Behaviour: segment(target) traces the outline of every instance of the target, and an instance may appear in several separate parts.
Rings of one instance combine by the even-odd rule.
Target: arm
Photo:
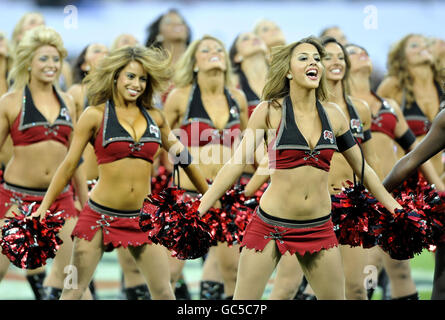
[[[65,158],[56,171],[51,181],[50,185],[40,206],[33,216],[39,216],[43,220],[45,213],[73,176],[77,167],[86,145],[97,129],[97,127],[101,120],[102,112],[95,108],[89,107],[85,111],[81,116],[77,124],[69,150]]]
[[[418,143],[415,138],[414,134],[410,130],[405,118],[400,108],[394,100],[388,100],[390,104],[395,112],[397,116],[398,120],[395,130],[395,136],[397,143],[404,148],[405,152],[409,152],[413,150]],[[437,173],[430,160],[428,160],[422,164],[421,163],[420,169],[423,174],[426,178],[429,183],[435,185],[440,190],[444,190],[444,185],[440,177]],[[407,137],[411,137],[408,140]]]
[[[201,199],[201,203],[198,209],[202,216],[212,205],[218,199],[234,184],[236,180],[242,173],[246,164],[252,162],[256,148],[263,141],[264,135],[267,129],[266,122],[266,117],[268,109],[268,102],[261,102],[250,117],[247,128],[241,142],[230,159],[221,169],[218,173],[213,183],[210,188]]]
[[[244,93],[241,90],[237,89],[232,89],[233,94],[237,101],[240,109],[240,125],[242,132],[246,129],[248,121],[248,111],[247,100]]]
[[[7,95],[4,95],[0,100],[0,148],[1,150],[9,134],[10,130],[9,122],[7,113],[8,107],[8,102],[11,98]]]
[[[399,105],[401,102],[401,90],[399,87],[397,78],[393,76],[388,76],[383,79],[383,80],[379,86],[376,93],[380,96],[384,98],[394,99]]]
[[[355,143],[353,143],[352,135],[349,130],[349,126],[344,114],[335,104],[330,111],[330,119],[332,119],[333,129],[337,138],[337,144],[340,151],[347,161],[357,176],[361,179],[362,175],[362,165],[364,165],[364,179],[363,183],[378,201],[389,211],[393,213],[396,208],[402,208],[394,198],[386,191],[374,170],[370,167],[362,156],[359,146]],[[350,134],[350,138],[344,138],[348,136]]]
[[[246,186],[244,192],[245,196],[249,197],[253,195],[262,185],[270,179],[270,175],[268,171],[268,157],[269,156],[265,155],[262,160],[260,164],[252,177]]]
[[[399,160],[383,182],[385,188],[389,191],[391,191],[399,185],[420,165],[442,150],[445,146],[445,111],[441,111],[433,122],[431,129],[422,141],[416,145],[414,149]]]
[[[190,162],[187,157],[189,156],[187,148],[179,141],[175,135],[171,130],[169,125],[166,119],[160,110],[156,110],[160,116],[158,121],[161,134],[162,143],[164,149],[174,157],[180,161],[178,162],[183,164],[182,166],[185,172],[188,176],[199,192],[203,194],[208,190],[208,186],[207,182],[196,164]]]

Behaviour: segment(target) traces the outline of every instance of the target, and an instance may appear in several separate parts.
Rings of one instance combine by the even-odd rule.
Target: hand
[[[38,209],[37,207],[37,210],[33,212],[29,218],[31,219],[31,218],[35,217],[39,217],[40,222],[42,222],[46,215],[46,210],[42,209],[44,208],[39,207]]]

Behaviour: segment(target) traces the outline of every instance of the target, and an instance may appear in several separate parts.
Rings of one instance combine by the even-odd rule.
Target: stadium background
[[[110,46],[115,38],[122,33],[131,33],[143,44],[146,38],[146,28],[148,24],[170,8],[178,9],[192,29],[192,38],[195,39],[205,34],[210,34],[220,38],[228,48],[239,32],[251,30],[256,21],[265,18],[275,21],[282,29],[288,42],[294,41],[309,35],[317,35],[326,27],[336,25],[343,30],[349,41],[364,46],[369,52],[375,67],[380,73],[385,74],[386,57],[390,45],[408,33],[418,33],[431,37],[445,38],[444,23],[445,1],[423,0],[411,0],[373,1],[351,0],[308,1],[304,0],[252,1],[199,1],[195,0],[175,1],[132,1],[112,0],[83,1],[47,0],[25,1],[0,0],[0,30],[10,37],[15,24],[23,14],[29,11],[40,11],[45,17],[46,23],[61,33],[69,53],[68,61],[72,61],[88,43],[100,42]],[[95,273],[97,291],[99,299],[121,299],[120,285],[121,273],[115,252],[105,253]],[[421,299],[430,299],[434,266],[434,254],[426,251],[411,261],[413,275]],[[22,270],[12,267],[0,285],[0,299],[33,299],[33,295]],[[198,298],[201,260],[187,261],[184,274],[193,298]],[[272,277],[262,298],[267,298],[273,283]],[[380,294],[379,288],[374,298],[378,299]]]

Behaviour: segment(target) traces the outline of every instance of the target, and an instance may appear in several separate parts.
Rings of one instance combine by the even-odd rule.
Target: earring
[[[88,71],[86,72],[90,71],[91,68],[88,64],[85,68],[85,71]]]
[[[200,68],[196,67],[192,70],[196,73],[200,70],[198,69]]]
[[[241,63],[243,61],[243,57],[242,56],[238,56],[240,57],[236,60],[239,60],[236,62]]]
[[[156,37],[156,41],[159,42],[163,42],[164,38],[161,34],[158,34]]]
[[[294,78],[293,77],[291,74],[287,74],[287,78],[290,80]]]
[[[116,84],[117,82],[117,80],[115,78],[113,82]]]
[[[31,71],[31,67],[28,67],[28,71]]]

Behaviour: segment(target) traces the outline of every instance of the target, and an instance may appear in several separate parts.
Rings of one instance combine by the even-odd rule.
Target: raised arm
[[[391,191],[398,186],[418,167],[423,163],[445,148],[445,109],[436,116],[428,133],[422,141],[414,147],[415,148],[399,160],[391,171],[384,180],[383,184],[388,191]]]
[[[199,209],[200,213],[204,214],[212,205],[216,201],[232,186],[242,173],[247,162],[248,163],[252,163],[256,149],[263,140],[265,132],[267,131],[266,120],[268,109],[268,102],[262,102],[257,107],[250,117],[248,124],[243,137],[239,145],[228,162],[224,165],[218,173],[213,183],[210,188],[201,199],[201,203]]]

